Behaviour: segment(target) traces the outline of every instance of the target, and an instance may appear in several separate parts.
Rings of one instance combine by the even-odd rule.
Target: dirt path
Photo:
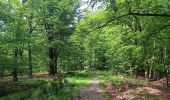
[[[75,100],[103,100],[102,93],[102,91],[99,87],[99,82],[98,78],[95,77],[92,81],[92,85],[88,87],[84,87],[80,92]]]

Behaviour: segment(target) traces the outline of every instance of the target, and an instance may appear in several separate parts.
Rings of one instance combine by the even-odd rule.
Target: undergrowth
[[[77,94],[80,89],[81,88],[85,86],[90,84],[93,76],[93,73],[89,72],[80,72],[82,73],[77,73],[74,75],[67,75],[69,76],[65,78],[55,79],[54,80],[48,79],[38,78],[26,80],[20,81],[15,83],[15,85],[19,88],[20,86],[25,88],[27,88],[16,92],[15,90],[14,93],[9,93],[8,95],[0,97],[0,100],[35,100],[74,100],[75,95]]]

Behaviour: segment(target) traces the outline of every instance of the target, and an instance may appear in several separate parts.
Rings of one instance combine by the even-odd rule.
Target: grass
[[[17,91],[12,92],[5,96],[1,97],[0,96],[0,100],[35,100],[74,100],[74,98],[78,92],[79,92],[81,88],[85,86],[90,85],[91,81],[93,77],[93,73],[89,72],[83,72],[73,75],[69,75],[68,77],[59,79],[58,80],[54,80],[48,79],[38,78],[26,80],[16,82],[15,84],[17,88],[22,87],[26,88],[25,89],[21,89]]]
[[[123,83],[124,81],[124,77],[121,75],[115,76],[117,75],[115,75],[111,72],[99,72],[99,74],[100,84],[103,85],[107,82],[105,81],[110,82],[113,84],[118,85]]]
[[[74,76],[72,76],[65,78],[68,80],[69,84],[69,85],[59,92],[59,96],[60,95],[58,98],[58,100],[74,100],[74,97],[77,95],[81,88],[87,86],[91,84],[92,79],[94,76],[95,75],[91,72],[80,72],[82,73],[78,73]]]
[[[157,95],[149,94],[145,94],[144,99],[145,100],[160,100],[160,99]]]
[[[149,93],[145,91],[140,91],[142,92],[138,93],[138,97],[139,96],[145,100],[160,100],[159,96],[158,96],[154,94]],[[136,98],[132,99],[134,100],[138,99]]]
[[[106,85],[105,84],[109,82],[111,82],[113,84],[118,85],[124,83],[124,81],[123,76],[120,75],[116,76],[113,72],[109,71],[111,72],[107,72],[103,71],[101,72],[102,71],[98,72],[99,79],[100,81],[99,85],[103,90],[103,94],[104,100],[110,100],[109,94],[108,93],[106,89]]]
[[[108,76],[107,72],[98,72],[97,75],[98,73],[99,81],[100,81],[99,84],[100,88],[103,90],[102,95],[104,99],[105,100],[110,100],[110,98],[106,89],[105,84],[108,77]]]
[[[111,76],[110,79],[113,84],[118,85],[123,83],[124,81],[123,76]]]
[[[148,82],[147,81],[143,79],[139,79],[139,78],[137,79],[133,77],[131,77],[120,75],[115,75],[114,73],[110,72],[99,72],[98,75],[99,75],[100,83],[100,87],[103,88],[104,92],[103,91],[103,95],[105,99],[106,100],[110,100],[110,97],[108,96],[108,92],[107,92],[105,84],[109,82],[113,84],[113,87],[114,85],[116,90],[117,88],[116,92],[118,89],[119,93],[123,93],[127,91],[129,89],[134,89],[134,91],[136,91],[136,87],[147,86],[148,84]],[[136,97],[137,98],[132,99],[134,100],[138,100],[136,99],[143,98],[145,100],[158,100],[160,99],[159,96],[156,95],[149,92],[145,91],[145,89],[141,88],[142,90],[142,92],[137,93],[133,92]],[[124,88],[128,86],[128,89]],[[129,83],[129,87],[128,85]]]

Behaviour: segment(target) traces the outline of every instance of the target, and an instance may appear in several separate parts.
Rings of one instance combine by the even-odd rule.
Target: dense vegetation
[[[13,81],[18,81],[20,76],[27,76],[31,79],[38,74],[48,74],[52,77],[56,77],[63,76],[63,74],[71,74],[78,71],[89,70],[93,71],[97,70],[104,71],[109,71],[116,74],[123,74],[136,77],[141,76],[148,80],[156,80],[166,77],[166,85],[169,86],[168,82],[170,70],[170,15],[170,0],[0,0],[0,76],[2,79],[8,76],[13,76]],[[85,9],[81,9],[83,5],[89,6]],[[41,82],[46,80],[37,81],[35,78],[35,82]],[[45,86],[49,83],[43,82]]]

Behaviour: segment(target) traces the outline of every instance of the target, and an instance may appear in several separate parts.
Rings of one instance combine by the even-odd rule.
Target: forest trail
[[[92,81],[92,85],[91,86],[82,88],[80,92],[76,98],[75,100],[103,100],[102,93],[102,91],[99,86],[99,81],[97,77],[95,77]]]

